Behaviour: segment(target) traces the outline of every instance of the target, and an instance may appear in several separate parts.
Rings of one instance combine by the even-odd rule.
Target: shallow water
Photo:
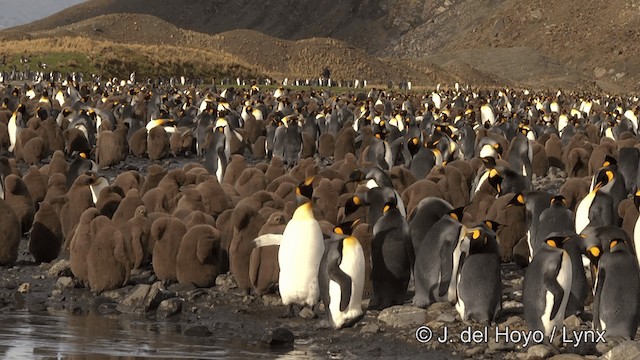
[[[303,341],[297,341],[292,348],[275,350],[268,347],[232,339],[216,333],[209,337],[190,337],[182,334],[180,322],[158,322],[142,319],[88,315],[55,315],[47,313],[32,313],[25,311],[0,315],[0,358],[9,359],[51,358],[58,359],[100,359],[123,358],[130,359],[151,357],[156,358],[242,359],[253,358],[308,359],[318,358]]]

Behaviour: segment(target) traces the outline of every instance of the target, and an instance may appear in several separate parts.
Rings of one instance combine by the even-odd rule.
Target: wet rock
[[[443,313],[439,315],[436,320],[439,321],[446,323],[450,323],[455,321],[455,316],[449,313]]]
[[[526,359],[546,359],[554,355],[554,353],[553,349],[546,345],[540,344],[538,345],[534,345],[529,347],[527,351],[527,355]]]
[[[22,283],[18,288],[18,292],[21,293],[28,293],[30,290],[30,283]]]
[[[98,310],[99,314],[104,315],[116,315],[120,313],[117,309],[117,303],[109,302],[105,303],[103,303],[98,306]]]
[[[101,293],[101,297],[105,298],[110,301],[114,302],[118,302],[122,300],[130,290],[129,288],[121,288],[119,289],[112,290],[108,291],[105,291]]]
[[[237,288],[237,285],[232,275],[228,274],[220,274],[216,279],[216,285],[221,291],[226,292],[231,289]]]
[[[582,322],[580,318],[579,317],[575,315],[572,315],[563,320],[564,325],[572,330],[575,330],[580,328]]]
[[[410,306],[403,306],[399,305],[384,309],[379,313],[378,319],[389,325],[396,328],[408,328],[421,325],[427,322],[427,310],[422,309]]]
[[[447,310],[452,308],[451,304],[447,302],[437,302],[432,304],[428,307],[427,311],[431,312],[434,311],[440,311]]]
[[[520,308],[523,307],[522,303],[512,300],[511,301],[507,301],[502,304],[503,310]]]
[[[170,298],[172,299],[163,300],[158,307],[157,312],[157,318],[163,319],[179,314],[182,310],[182,300],[178,298]]]
[[[118,310],[121,312],[131,314],[143,314],[156,309],[162,301],[176,296],[172,293],[168,292],[164,287],[161,282],[157,282],[152,285],[144,284],[140,284],[135,286],[118,305]]]
[[[485,352],[486,347],[482,346],[475,346],[475,347],[465,350],[464,353],[465,357],[476,358]]]
[[[56,282],[56,288],[62,290],[68,288],[74,287],[75,284],[73,278],[65,276],[58,278]]]
[[[380,326],[378,324],[374,323],[370,323],[361,327],[360,332],[360,334],[375,334],[379,332],[381,332]]]
[[[600,357],[600,359],[605,360],[632,360],[640,358],[640,343],[633,341],[624,341],[610,350]],[[607,342],[609,341],[607,338]]]
[[[316,317],[316,314],[310,308],[306,307],[302,309],[301,309],[298,315],[302,318],[305,319],[312,319]]]
[[[582,356],[574,354],[559,354],[561,355],[556,355],[548,359],[551,360],[578,360],[589,359]]]
[[[295,337],[293,333],[289,329],[282,327],[268,330],[260,337],[260,342],[273,346],[284,345],[289,344],[293,344]]]
[[[282,301],[280,297],[274,294],[268,294],[262,296],[262,300],[264,305],[267,306],[277,306],[282,305]]]
[[[192,337],[208,337],[212,335],[213,333],[206,326],[202,325],[197,325],[188,328],[184,330],[182,334],[185,336]]]
[[[70,261],[67,259],[61,259],[52,265],[47,272],[47,276],[52,278],[56,277],[67,276],[72,276],[72,273],[70,267]]]

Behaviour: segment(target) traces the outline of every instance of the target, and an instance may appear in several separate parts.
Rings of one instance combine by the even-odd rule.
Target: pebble
[[[439,321],[446,323],[450,323],[455,321],[455,316],[449,313],[443,313],[439,315],[436,320]]]
[[[64,276],[57,279],[55,287],[61,290],[68,288],[70,288],[74,286],[74,282],[73,278],[65,276]]]
[[[380,326],[378,324],[374,323],[370,323],[361,327],[360,332],[360,334],[374,334],[380,332],[381,332]]]
[[[572,315],[563,320],[563,324],[567,327],[573,330],[579,329],[582,323],[581,319],[577,316],[576,315]]]
[[[316,315],[310,308],[306,307],[302,309],[301,309],[298,315],[302,318],[305,319],[312,319],[316,317]]]
[[[293,344],[295,337],[293,333],[289,329],[282,327],[279,328],[266,330],[260,338],[260,342],[273,346],[284,345],[289,344]]]
[[[624,341],[610,350],[600,357],[600,359],[605,360],[634,360],[640,358],[640,343],[633,341]]]
[[[72,274],[70,266],[70,260],[66,259],[61,259],[52,265],[47,272],[47,276],[51,277],[51,278],[63,276],[72,276]]]
[[[281,296],[274,295],[272,294],[262,295],[262,300],[264,305],[267,306],[277,306],[282,305],[282,301],[280,297]]]
[[[397,328],[402,328],[415,327],[427,323],[427,310],[422,309],[410,306],[405,306],[397,305],[385,309],[380,312],[378,319],[384,322],[388,325]]]
[[[178,298],[167,299],[162,301],[159,305],[157,311],[157,318],[163,319],[179,314],[182,310],[182,300]]]
[[[527,355],[526,359],[546,359],[554,355],[554,353],[553,349],[546,345],[540,344],[536,345],[534,345],[529,347],[527,350]]]

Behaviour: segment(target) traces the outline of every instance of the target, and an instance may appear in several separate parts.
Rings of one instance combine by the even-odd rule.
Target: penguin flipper
[[[329,268],[329,273],[330,279],[338,283],[340,287],[341,291],[340,307],[339,308],[342,313],[347,309],[351,298],[351,294],[352,282],[350,277],[343,271],[339,267],[337,262],[334,262]]]
[[[561,258],[555,267],[555,269],[548,269],[545,273],[543,277],[543,281],[547,289],[552,293],[553,297],[553,305],[551,310],[550,319],[554,319],[558,312],[564,295],[564,291],[562,287],[557,280],[557,276],[560,269],[562,259]]]
[[[438,296],[442,297],[447,295],[448,290],[452,275],[453,269],[453,251],[452,247],[450,243],[445,241],[445,243],[441,246],[440,251],[441,266],[440,271],[440,280],[439,285]]]
[[[253,240],[254,247],[258,248],[259,247],[269,246],[274,245],[280,245],[281,241],[282,241],[283,235],[281,234],[265,234],[258,237]]]

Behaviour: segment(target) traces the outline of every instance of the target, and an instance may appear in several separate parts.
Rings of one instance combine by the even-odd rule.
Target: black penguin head
[[[565,197],[562,195],[559,195],[555,196],[551,199],[550,204],[552,206],[560,206],[567,207],[567,203]]]
[[[313,193],[313,189],[312,184],[314,177],[309,177],[299,184],[297,188],[296,187],[296,192],[297,198],[299,203],[303,203],[309,201],[311,201]]]
[[[356,212],[360,207],[361,206],[365,205],[365,203],[362,198],[358,195],[357,194],[350,197],[345,204],[345,216],[348,216]]]
[[[499,251],[496,240],[496,234],[492,227],[495,224],[491,221],[486,221],[474,227],[467,230],[466,236],[469,240],[469,254],[484,253],[488,253],[493,252],[499,255]]]
[[[525,205],[525,201],[524,197],[522,193],[516,193],[512,198],[507,205],[507,207],[516,206],[521,206]]]
[[[606,185],[614,179],[615,175],[613,171],[608,169],[601,169],[597,174],[595,183],[594,190],[596,190]]]
[[[553,248],[563,249],[563,245],[572,237],[568,236],[564,236],[552,234],[545,240],[545,244]]]
[[[466,207],[459,207],[447,212],[447,216],[448,216],[457,221],[460,222],[462,221],[463,216],[465,208]]]
[[[349,180],[346,182],[357,182],[361,181],[365,179],[365,174],[359,169],[355,169],[349,176]]]
[[[624,251],[629,251],[628,246],[625,239],[614,238],[609,241],[609,252]]]
[[[351,236],[355,227],[360,222],[360,218],[355,220],[341,223],[333,229],[333,234],[340,236]]]
[[[396,198],[390,198],[385,204],[383,208],[383,214],[386,214],[390,211],[395,210],[393,209],[398,210]]]
[[[634,203],[636,207],[636,208],[640,207],[640,189],[638,189],[634,195]]]
[[[497,190],[498,194],[502,194],[502,186],[501,186],[503,178],[500,175],[498,171],[494,168],[492,168],[489,173],[488,180],[489,184],[495,189]]]
[[[482,157],[481,159],[484,165],[487,169],[494,169],[496,165],[496,160],[494,157],[488,156],[486,157]]]
[[[597,268],[598,262],[603,252],[602,247],[598,244],[599,245],[592,246],[586,249],[585,254],[590,261],[593,266]]]
[[[613,157],[609,155],[605,155],[605,159],[602,165],[603,169],[604,167],[617,166],[617,160]]]
[[[413,137],[407,141],[407,147],[411,155],[414,156],[419,150],[421,146],[420,141],[417,137]]]

